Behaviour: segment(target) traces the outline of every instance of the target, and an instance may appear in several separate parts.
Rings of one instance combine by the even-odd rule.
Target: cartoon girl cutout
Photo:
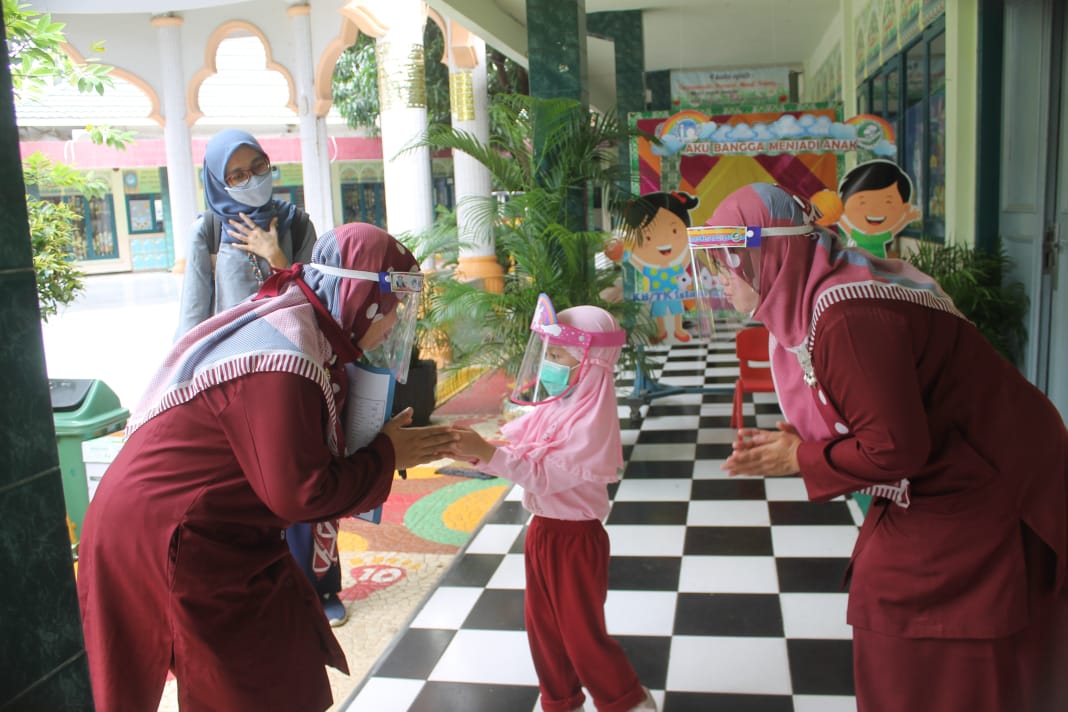
[[[839,183],[837,200],[832,199],[833,207],[828,206],[826,196],[819,202],[824,215],[819,224],[828,225],[837,222],[852,245],[858,246],[879,257],[894,256],[893,242],[897,234],[907,226],[921,217],[920,209],[910,203],[913,193],[913,184],[908,175],[894,162],[882,158],[860,164],[848,172]]]
[[[698,205],[698,198],[683,192],[645,194],[629,204],[624,213],[624,222],[627,229],[622,259],[643,276],[650,303],[650,311],[658,326],[657,341],[664,341],[671,333],[678,342],[689,342],[692,336],[682,326],[684,307],[682,294],[693,294],[694,280],[688,269],[690,262],[687,229],[690,225],[689,211]]]

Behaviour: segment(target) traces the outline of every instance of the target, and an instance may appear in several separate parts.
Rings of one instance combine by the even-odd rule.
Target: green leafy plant
[[[1028,336],[1025,320],[1029,305],[1029,299],[1022,282],[1007,279],[1013,264],[999,241],[990,252],[975,249],[967,245],[952,243],[943,245],[921,240],[918,250],[904,257],[913,265],[936,280],[953,300],[959,310],[974,323],[987,340],[1008,360],[1016,365],[1020,364]]]
[[[41,316],[44,321],[57,313],[60,307],[73,301],[82,287],[82,274],[75,263],[73,251],[76,225],[84,219],[78,210],[66,202],[40,199],[37,194],[42,187],[95,198],[107,193],[107,183],[36,153],[24,159],[23,183],[30,192],[26,196],[30,232]],[[63,23],[53,22],[49,13],[38,12],[16,0],[2,0],[8,55],[15,101],[19,102],[39,99],[56,83],[67,83],[84,93],[102,93],[113,84],[109,75],[110,67],[99,64],[95,56],[84,63],[75,62],[64,50]],[[106,126],[86,126],[93,142],[122,149],[133,139],[133,133]],[[104,45],[98,42],[90,46],[93,53],[103,53]]]
[[[421,145],[463,151],[488,168],[497,191],[509,197],[469,196],[460,204],[484,233],[494,235],[498,259],[505,272],[503,293],[492,293],[478,284],[452,279],[454,263],[445,265],[428,296],[428,321],[448,334],[452,350],[451,368],[477,367],[510,369],[517,366],[530,335],[529,326],[539,292],[549,294],[558,310],[585,303],[606,308],[628,327],[631,345],[647,343],[653,328],[636,302],[608,303],[600,296],[619,276],[613,265],[600,266],[595,259],[609,235],[576,218],[585,215],[586,200],[591,191],[599,191],[608,206],[621,206],[625,197],[618,187],[624,183],[612,146],[629,136],[612,114],[598,114],[569,99],[537,99],[520,95],[500,95],[490,106],[495,118],[488,143],[444,125],[432,126]],[[440,254],[436,245],[456,235],[440,220],[433,230],[413,238],[419,255]]]

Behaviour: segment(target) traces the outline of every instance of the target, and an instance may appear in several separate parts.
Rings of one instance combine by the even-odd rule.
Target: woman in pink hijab
[[[613,370],[627,336],[608,312],[594,306],[578,306],[556,313],[548,296],[541,295],[532,327],[533,335],[518,375],[512,401],[535,408],[502,429],[507,445],[493,446],[471,429],[457,429],[460,435],[453,454],[473,460],[480,469],[523,486],[523,504],[533,515],[525,537],[525,623],[535,669],[538,674],[542,709],[548,712],[570,712],[583,709],[585,685],[600,712],[627,712],[631,710],[656,710],[655,701],[642,685],[620,645],[607,634],[604,612],[608,586],[609,540],[602,523],[610,509],[607,485],[617,481],[623,462]]]
[[[1068,599],[1065,594],[1065,565],[1068,560],[1068,433],[1054,405],[994,350],[931,278],[901,260],[875,258],[866,252],[843,247],[837,237],[812,225],[811,206],[776,186],[755,183],[727,196],[706,225],[741,227],[746,246],[712,251],[730,274],[727,292],[738,308],[765,324],[771,334],[770,353],[776,390],[786,421],[775,431],[742,429],[724,466],[732,475],[780,476],[801,474],[811,499],[821,501],[857,491],[876,495],[859,534],[847,576],[850,587],[847,620],[854,628],[854,675],[859,712],[929,710],[960,712],[1051,711],[1068,709]]]

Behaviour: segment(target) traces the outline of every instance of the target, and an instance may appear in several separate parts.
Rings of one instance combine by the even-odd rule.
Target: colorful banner
[[[672,105],[681,109],[737,103],[772,102],[788,102],[790,95],[790,69],[785,67],[762,68],[714,71],[670,71]]]
[[[879,0],[871,0],[867,8],[865,17],[867,24],[867,45],[865,58],[866,76],[872,74],[877,71],[881,64],[881,54],[882,44],[880,35],[881,25],[881,5]]]
[[[901,0],[899,7],[899,32],[900,40],[902,45],[909,43],[919,35],[921,30],[921,26],[920,19],[923,0]]]
[[[882,37],[882,56],[888,58],[896,54],[899,48],[898,41],[898,22],[900,13],[898,7],[900,0],[881,0],[882,6],[882,19],[881,23],[882,27],[881,33]]]
[[[757,182],[775,183],[807,199],[836,194],[844,154],[896,156],[893,129],[881,117],[863,114],[840,122],[840,107],[824,105],[791,105],[695,110],[630,114],[630,126],[658,139],[638,138],[632,140],[632,190],[640,196],[627,207],[619,240],[607,254],[624,266],[623,297],[649,304],[650,315],[657,324],[657,340],[687,342],[692,336],[684,326],[685,320],[701,322],[701,315],[694,312],[698,287],[706,292],[714,287],[714,275],[707,269],[695,269],[688,256],[687,228],[703,225],[725,196],[746,185]],[[735,239],[735,235],[710,232],[704,238],[710,240]]]

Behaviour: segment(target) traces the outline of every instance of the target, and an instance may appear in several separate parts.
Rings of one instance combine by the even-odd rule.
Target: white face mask
[[[261,207],[270,201],[273,193],[272,171],[267,171],[261,176],[252,176],[247,185],[236,187],[226,187],[227,193],[235,200],[245,205],[255,208]]]

